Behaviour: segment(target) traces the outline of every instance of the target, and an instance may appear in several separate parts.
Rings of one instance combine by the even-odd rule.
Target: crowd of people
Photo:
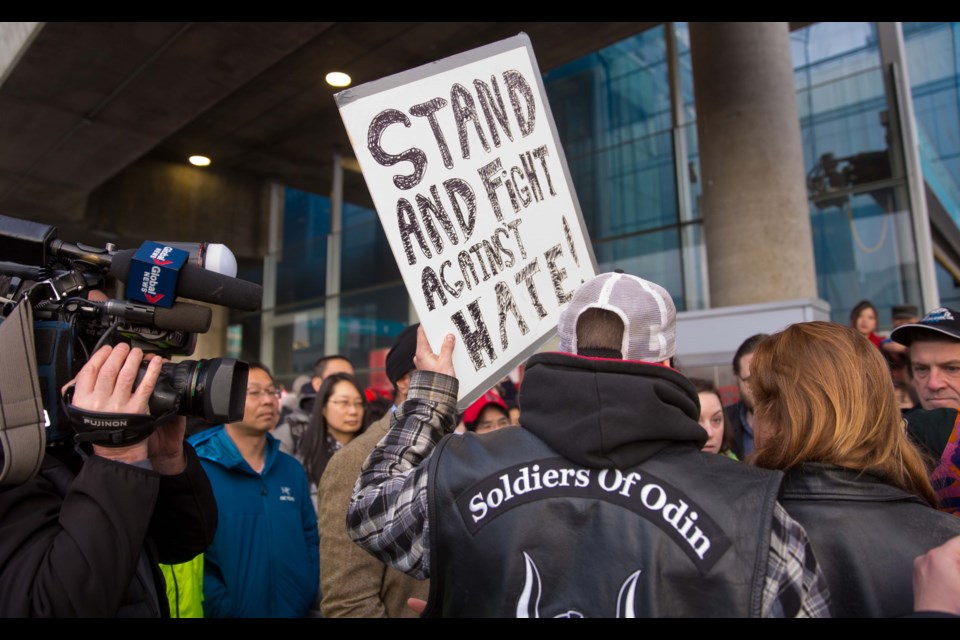
[[[877,309],[866,300],[854,306],[849,325],[809,321],[745,339],[731,361],[740,397],[726,407],[714,381],[687,376],[677,366],[676,312],[670,296],[659,284],[614,271],[582,284],[559,317],[559,351],[532,355],[519,386],[506,379],[460,413],[451,334],[435,350],[417,323],[400,333],[385,360],[393,397],[387,402],[362,386],[349,359],[337,354],[324,357],[286,400],[267,366],[250,362],[243,419],[186,435],[184,418],[168,419],[145,440],[125,448],[63,443],[48,449],[40,475],[22,487],[0,491],[0,613],[5,616],[357,617],[465,616],[470,617],[892,617],[930,613],[960,615],[960,316],[944,307],[923,316],[906,304],[894,309],[894,330],[884,338],[877,334]],[[144,354],[123,344],[96,352],[71,385],[71,403],[92,415],[144,415],[161,359],[155,358],[138,388],[132,382]]]
[[[434,583],[426,614],[448,616],[764,616],[896,617],[928,608],[957,613],[957,593],[930,604],[914,584],[933,555],[942,560],[945,574],[959,579],[957,559],[946,560],[960,530],[950,502],[958,488],[957,419],[960,385],[960,322],[945,307],[898,325],[891,336],[909,365],[923,408],[903,415],[897,401],[890,363],[876,334],[876,309],[859,304],[849,327],[825,322],[798,323],[772,335],[751,336],[737,351],[732,365],[741,390],[739,401],[725,409],[710,381],[688,379],[675,369],[676,314],[668,293],[658,285],[616,272],[583,284],[559,319],[560,353],[537,354],[528,360],[520,392],[521,426],[474,438],[453,436],[457,382],[452,364],[453,335],[434,353],[422,334],[408,401],[397,410],[397,423],[371,454],[356,485],[348,516],[350,537],[386,563]]]

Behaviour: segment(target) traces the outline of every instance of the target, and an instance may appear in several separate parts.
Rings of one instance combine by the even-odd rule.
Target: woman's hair
[[[775,469],[787,469],[806,462],[827,463],[854,470],[868,470],[882,475],[892,484],[921,497],[933,506],[937,505],[921,456],[906,436],[889,371],[879,350],[852,328],[820,321],[795,324],[761,342],[753,356],[750,384],[755,397],[754,426],[759,430],[758,447],[754,461],[757,466]]]
[[[319,485],[320,479],[326,466],[336,449],[330,446],[327,441],[328,427],[323,412],[337,384],[346,381],[355,387],[366,408],[366,403],[363,391],[359,382],[355,376],[345,373],[335,373],[325,378],[318,391],[308,426],[302,438],[300,449],[302,456],[303,464],[309,478],[314,484]]]
[[[856,328],[857,319],[858,319],[862,311],[869,309],[873,310],[877,322],[879,323],[879,315],[875,306],[868,300],[862,300],[856,304],[851,311],[850,316],[850,327]]]
[[[689,379],[694,386],[698,394],[703,393],[709,393],[714,395],[719,399],[722,408],[723,400],[719,392],[713,382],[702,378],[690,377]],[[732,427],[724,414],[724,427],[723,438],[719,453],[723,453],[732,449],[733,442],[733,436]]]

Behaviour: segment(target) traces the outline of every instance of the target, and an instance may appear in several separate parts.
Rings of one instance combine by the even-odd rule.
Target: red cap
[[[502,407],[505,411],[508,410],[506,402],[494,391],[490,390],[485,393],[477,400],[467,408],[463,415],[463,420],[466,426],[476,422],[485,407],[492,404]]]

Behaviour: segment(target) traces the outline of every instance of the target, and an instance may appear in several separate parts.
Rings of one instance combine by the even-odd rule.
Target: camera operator
[[[213,539],[217,521],[216,505],[209,482],[191,446],[184,443],[185,418],[178,415],[159,424],[149,437],[129,446],[74,445],[70,440],[49,444],[39,473],[25,484],[0,491],[0,617],[165,617],[170,615],[158,563],[182,563],[203,552]],[[107,418],[149,414],[148,402],[161,370],[161,357],[152,358],[141,383],[134,390],[134,382],[144,356],[141,350],[122,344],[100,348],[75,377],[72,403],[75,408]]]

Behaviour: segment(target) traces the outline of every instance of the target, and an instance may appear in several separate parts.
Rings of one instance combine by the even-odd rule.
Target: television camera
[[[111,243],[102,248],[60,241],[55,227],[0,214],[0,331],[14,314],[29,318],[26,334],[32,334],[37,381],[42,402],[44,426],[43,440],[47,443],[62,442],[74,434],[67,405],[59,392],[100,346],[125,342],[146,352],[166,356],[190,356],[195,349],[196,334],[208,331],[212,314],[209,307],[184,301],[178,296],[252,312],[260,308],[262,287],[236,278],[236,261],[224,245],[146,242],[137,250],[117,250]],[[165,363],[149,402],[150,415],[158,419],[178,414],[214,424],[235,421],[243,416],[249,365],[230,357]],[[150,431],[115,428],[75,437],[107,446],[122,446],[145,438]],[[116,279],[127,284],[121,300],[110,297]],[[12,365],[14,349],[8,349],[10,342],[0,342],[6,366]],[[138,384],[148,364],[144,361],[137,379]],[[12,457],[3,438],[5,459]],[[0,392],[0,403],[5,410],[4,394]],[[5,331],[8,341],[14,330]]]

